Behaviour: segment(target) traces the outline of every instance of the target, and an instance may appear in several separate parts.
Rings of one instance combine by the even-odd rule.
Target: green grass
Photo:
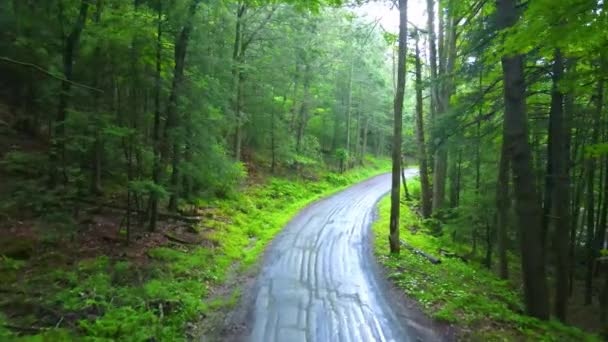
[[[520,293],[507,282],[502,280],[474,261],[466,263],[459,259],[441,258],[441,264],[433,265],[425,258],[402,248],[400,255],[390,255],[387,241],[390,211],[390,198],[386,197],[379,204],[379,219],[373,226],[375,237],[375,254],[388,271],[389,278],[410,297],[416,300],[425,312],[434,318],[453,323],[460,329],[460,338],[464,340],[489,341],[600,341],[599,337],[587,334],[576,328],[564,325],[556,321],[544,322],[523,314],[524,309]],[[435,237],[428,234],[430,230],[406,204],[401,207],[400,238],[415,247],[436,256],[439,249],[443,248],[453,251],[464,250],[463,246],[454,244],[446,237]],[[420,227],[415,234],[408,227]],[[415,193],[416,183],[410,182]]]
[[[39,334],[19,337],[4,328],[7,319],[0,314],[0,339],[24,341],[142,341],[146,340],[169,341],[185,340],[187,323],[199,320],[205,312],[224,306],[232,306],[238,301],[239,290],[235,289],[228,299],[209,299],[209,289],[225,282],[231,270],[244,271],[256,262],[266,246],[288,221],[301,209],[312,202],[357,182],[389,170],[390,162],[383,160],[368,160],[365,167],[357,168],[343,174],[325,173],[320,175],[316,181],[292,180],[277,178],[266,179],[263,183],[250,186],[231,199],[221,200],[200,204],[215,208],[213,216],[202,222],[201,231],[214,242],[213,247],[200,247],[190,248],[174,245],[154,248],[147,251],[148,262],[136,265],[126,260],[112,260],[104,256],[83,260],[72,267],[37,272],[27,278],[24,292],[41,292],[35,304],[59,313],[66,318],[61,321],[40,322],[40,317],[31,317],[31,321],[21,322],[22,326],[47,326]],[[3,257],[0,261],[0,276],[13,274],[13,279],[23,265]]]

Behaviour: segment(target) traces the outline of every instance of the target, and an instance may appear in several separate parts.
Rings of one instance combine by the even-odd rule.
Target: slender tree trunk
[[[607,170],[604,172],[603,189],[602,187],[604,202],[603,200],[599,215],[599,222],[596,230],[595,239],[595,247],[597,251],[598,251],[604,248],[604,243],[606,235],[607,220],[608,210],[608,158],[604,158],[604,168]]]
[[[460,191],[460,179],[461,157],[462,151],[459,149],[454,148],[452,152],[459,151],[454,154],[458,156],[452,163],[449,174],[450,183],[449,204],[450,208],[454,208],[458,207],[459,203]]]
[[[404,198],[407,202],[408,201],[411,199],[409,192],[405,175],[405,171],[403,167],[402,167],[401,171],[402,185],[403,183],[404,193]],[[402,161],[403,165],[405,165],[405,163],[406,162]]]
[[[572,215],[570,236],[569,257],[570,261],[569,284],[569,295],[572,296],[574,288],[574,276],[576,264],[575,249],[577,242],[577,232],[579,227],[583,230],[583,226],[585,211],[582,207],[582,198],[584,191],[586,180],[584,176],[586,172],[586,166],[581,166],[578,178],[574,174],[572,179],[579,179],[579,183],[575,183],[575,191],[572,209],[573,207]],[[580,163],[582,164],[583,159],[581,155]],[[573,167],[573,172],[577,171]]]
[[[420,57],[419,40],[419,32],[416,32],[415,58],[416,90],[416,117],[415,121],[416,125],[416,134],[418,155],[419,167],[419,172],[421,187],[421,206],[422,216],[425,218],[429,218],[431,214],[431,191],[429,181],[429,177],[424,129],[423,106],[423,97],[422,93],[423,89],[422,76],[422,65]],[[429,1],[432,6],[432,0]]]
[[[355,56],[351,57],[351,61],[349,70],[347,94],[346,111],[346,142],[345,149],[348,153],[346,164],[350,166],[350,160],[352,155],[351,152],[351,124],[352,96],[352,82],[354,66],[354,57]]]
[[[363,138],[361,152],[361,164],[363,164],[367,150],[368,137],[369,129],[369,123],[370,119],[366,118],[364,127],[363,132]]]
[[[496,199],[497,211],[497,231],[498,239],[497,243],[499,263],[499,275],[501,279],[508,279],[509,275],[507,252],[508,244],[508,215],[510,206],[509,191],[509,162],[510,158],[508,154],[510,149],[508,145],[504,142],[508,139],[503,132],[503,139],[500,157]]]
[[[275,175],[276,167],[276,147],[275,126],[275,110],[273,107],[271,110],[271,173]],[[287,97],[284,97],[284,103],[286,98]]]
[[[241,155],[242,133],[242,124],[241,91],[242,90],[241,83],[243,83],[241,65],[242,61],[243,35],[243,18],[246,12],[247,8],[243,2],[239,1],[237,8],[237,13],[234,45],[233,50],[233,61],[232,74],[234,86],[233,93],[233,109],[235,117],[236,117],[234,141],[234,157],[236,161],[240,161]]]
[[[180,118],[178,111],[178,102],[183,81],[184,76],[185,62],[191,32],[193,24],[192,22],[198,6],[201,0],[194,0],[190,3],[188,17],[177,38],[175,46],[175,65],[172,85],[168,103],[167,116],[167,121],[165,129],[165,142],[172,140],[172,171],[170,183],[171,193],[168,206],[168,210],[173,211],[177,211],[178,200],[180,193],[180,173],[181,141],[179,132]]]
[[[90,2],[86,0],[82,0],[80,6],[79,15],[70,33],[64,42],[64,46],[62,55],[63,67],[63,72],[65,80],[61,84],[61,91],[59,96],[58,107],[54,128],[55,133],[52,142],[52,149],[50,155],[50,163],[51,169],[50,184],[53,188],[58,182],[67,183],[65,144],[66,137],[65,130],[65,122],[67,118],[67,112],[72,84],[74,60],[76,56],[81,34],[85,26]]]
[[[589,156],[586,163],[587,167],[587,199],[586,203],[587,217],[586,247],[587,253],[586,259],[587,263],[585,282],[585,305],[590,305],[592,302],[593,268],[596,255],[596,251],[594,242],[595,230],[595,207],[594,200],[595,196],[594,192],[595,170],[595,159]],[[592,144],[597,144],[599,141],[599,135],[600,121],[603,108],[603,102],[604,88],[603,79],[598,80],[596,99],[596,111],[594,119],[592,138]]]
[[[311,82],[310,66],[307,61],[304,67],[303,94],[298,123],[298,126],[296,140],[296,152],[301,153],[302,144],[308,120],[308,116],[310,96],[310,80]]]
[[[431,84],[430,88],[431,94],[431,118],[432,122],[435,118],[434,115],[436,112],[437,100],[439,96],[438,92],[438,88],[437,61],[437,54],[434,19],[435,19],[435,0],[427,0],[427,23],[429,54],[429,59],[431,78]],[[440,30],[442,29],[440,26]]]
[[[394,125],[392,153],[392,177],[390,227],[389,242],[391,253],[399,254],[400,249],[399,231],[400,199],[399,193],[400,191],[400,178],[401,164],[402,116],[404,95],[406,79],[407,36],[407,0],[399,0],[400,25],[399,26],[399,40],[397,87],[394,102]]]
[[[568,276],[569,266],[568,249],[570,230],[570,184],[568,167],[569,161],[569,144],[566,136],[570,134],[564,113],[564,96],[559,87],[563,73],[563,62],[560,49],[556,49],[554,53],[553,80],[549,128],[550,152],[549,159],[551,159],[553,183],[552,200],[551,222],[554,230],[553,235],[553,245],[555,253],[555,287],[554,312],[557,318],[565,322],[566,317],[568,294]]]
[[[492,235],[492,231],[490,223],[488,222],[486,217],[485,229],[486,249],[486,253],[484,263],[487,269],[491,269],[492,267],[493,246]]]
[[[542,319],[549,319],[549,306],[545,265],[542,241],[542,211],[539,201],[532,163],[531,150],[528,138],[528,128],[525,98],[525,81],[522,55],[504,55],[501,60],[503,70],[505,114],[505,137],[510,149],[511,165],[514,181],[514,192],[517,204],[516,209],[520,231],[522,272],[526,310],[529,315]],[[499,28],[504,29],[511,27],[518,21],[517,0],[497,0],[497,11]]]
[[[154,101],[155,112],[154,113],[153,138],[153,147],[154,157],[152,173],[152,180],[157,187],[160,187],[161,163],[161,123],[160,101],[161,85],[162,57],[162,0],[158,0],[157,27],[156,54],[156,67],[155,78]],[[148,227],[148,231],[154,231],[156,228],[156,224],[158,216],[158,205],[159,197],[156,191],[151,193],[149,206],[150,208],[150,219]]]
[[[101,134],[101,122],[100,115],[98,114],[93,117],[94,127],[94,140],[92,150],[92,174],[90,187],[91,193],[98,196],[102,194],[102,168],[103,144]],[[100,23],[103,6],[103,0],[97,0],[96,6],[97,8],[94,15],[95,25]],[[99,108],[101,97],[95,97],[94,102],[95,108]],[[100,74],[95,75],[95,83],[98,88],[100,87]],[[94,54],[95,58],[98,58],[100,54],[100,48],[99,46],[95,48]]]

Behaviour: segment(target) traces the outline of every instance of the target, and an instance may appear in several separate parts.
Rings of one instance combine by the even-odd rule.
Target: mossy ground
[[[387,241],[390,212],[390,199],[387,195],[379,204],[379,219],[373,226],[375,237],[375,252],[380,263],[385,267],[392,282],[408,296],[416,300],[427,314],[434,318],[453,323],[458,327],[460,340],[470,341],[600,341],[599,337],[585,333],[579,329],[553,321],[544,322],[525,315],[520,291],[513,287],[512,283],[499,279],[496,275],[473,260],[468,263],[456,258],[441,258],[441,264],[432,265],[428,260],[403,248],[399,255],[390,255]],[[436,237],[430,234],[431,230],[410,208],[410,203],[401,203],[400,232],[401,239],[418,249],[436,256],[440,248],[461,253],[468,248],[453,242],[449,236]],[[419,186],[416,182],[409,182],[410,191],[416,193]]]
[[[0,316],[0,340],[39,341],[89,340],[94,341],[112,340],[123,341],[177,341],[187,339],[191,322],[199,320],[210,310],[233,303],[238,299],[238,288],[226,301],[209,299],[210,290],[226,282],[230,270],[242,271],[256,262],[267,244],[296,213],[308,204],[352,184],[388,170],[391,164],[386,161],[369,159],[364,167],[357,168],[343,174],[321,173],[314,182],[296,179],[268,178],[257,184],[251,185],[230,199],[201,202],[199,206],[214,208],[212,215],[201,223],[201,233],[212,243],[189,247],[179,244],[170,244],[146,250],[145,262],[135,262],[128,257],[112,258],[102,255],[81,260],[73,265],[56,268],[46,268],[4,257],[0,262],[0,278],[9,279],[4,290],[13,293],[0,301],[0,307],[8,314]],[[25,308],[27,312],[14,313],[15,304]],[[19,316],[17,323],[12,316]],[[28,327],[20,331],[17,327]]]

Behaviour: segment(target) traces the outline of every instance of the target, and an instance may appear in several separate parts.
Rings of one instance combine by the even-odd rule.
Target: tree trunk
[[[459,203],[460,191],[460,179],[461,157],[461,150],[454,148],[453,150],[459,151],[455,154],[458,156],[452,163],[449,174],[450,183],[449,204],[450,208],[454,208],[458,207]]]
[[[155,111],[154,115],[153,136],[153,147],[154,157],[152,175],[152,180],[157,187],[161,186],[160,182],[161,166],[161,143],[160,139],[161,123],[160,103],[161,83],[162,59],[162,0],[158,0],[157,27],[156,54],[156,67],[155,78],[154,101]],[[150,209],[150,219],[148,227],[148,231],[155,231],[158,214],[158,206],[159,196],[155,190],[150,196],[150,201],[149,205]]]
[[[90,188],[91,194],[98,196],[102,194],[102,168],[103,144],[101,134],[101,122],[100,115],[96,115],[92,118],[94,125],[94,140],[92,148],[92,174]],[[96,9],[94,16],[94,20],[95,24],[99,24],[103,7],[103,0],[97,0]],[[94,102],[95,108],[100,109],[100,103],[101,97],[95,97]],[[95,79],[95,83],[96,87],[100,88],[100,74],[96,74]],[[100,48],[98,45],[95,49],[94,54],[95,58],[98,58],[100,53]]]
[[[551,99],[551,106],[549,124],[549,142],[551,146],[549,158],[552,166],[553,190],[551,194],[552,200],[551,222],[554,230],[553,235],[553,245],[555,253],[555,288],[554,311],[557,318],[565,323],[566,317],[568,294],[568,270],[569,266],[568,249],[570,229],[570,184],[568,167],[569,161],[569,148],[566,136],[569,135],[569,128],[566,123],[563,104],[564,96],[559,87],[563,72],[563,62],[560,49],[556,49],[554,53],[553,76],[553,83]]]
[[[243,119],[241,114],[242,86],[243,79],[241,70],[243,41],[243,16],[245,15],[247,8],[245,4],[239,1],[237,8],[237,13],[234,45],[233,50],[233,61],[232,74],[234,86],[233,91],[233,109],[235,117],[236,117],[234,141],[234,157],[236,161],[240,161],[241,155],[242,133],[242,121]]]
[[[303,93],[303,96],[300,111],[296,140],[296,152],[300,154],[302,147],[302,140],[303,140],[308,120],[309,103],[310,91],[310,79],[311,81],[310,68],[308,61],[304,67]]]
[[[488,222],[486,217],[485,229],[486,247],[486,253],[484,263],[487,269],[491,269],[492,267],[493,244],[492,237],[492,231],[490,223]]]
[[[593,267],[597,252],[596,251],[594,242],[595,230],[595,206],[594,201],[595,197],[594,193],[595,169],[595,161],[594,157],[588,157],[586,164],[587,168],[587,192],[586,197],[587,222],[586,243],[587,257],[586,255],[587,266],[585,280],[585,293],[584,302],[586,306],[592,303],[592,295]],[[597,144],[599,141],[599,135],[600,121],[603,108],[603,96],[604,90],[603,79],[598,80],[597,93],[595,98],[596,102],[596,110],[594,120],[592,138],[592,144]]]
[[[422,216],[425,218],[429,218],[431,214],[431,191],[429,182],[427,158],[424,130],[423,105],[423,97],[422,93],[423,89],[422,74],[422,65],[420,57],[419,40],[419,32],[416,32],[415,58],[416,90],[416,116],[415,120],[416,128],[416,134],[418,155],[419,167],[419,173],[421,188],[421,206]],[[432,4],[433,0],[428,1]]]
[[[510,148],[511,165],[514,181],[514,192],[517,204],[516,209],[520,231],[522,272],[526,310],[529,315],[542,319],[549,319],[549,307],[545,264],[542,241],[542,215],[532,163],[531,150],[528,138],[528,129],[525,98],[525,81],[522,55],[505,55],[501,57],[504,85],[505,121],[504,125],[506,142]],[[498,25],[502,30],[514,25],[518,21],[517,0],[497,0]]]
[[[363,132],[363,138],[361,152],[361,163],[362,165],[365,159],[365,156],[367,152],[368,135],[369,129],[369,123],[370,119],[366,118],[364,127]]]
[[[437,80],[438,82],[437,67],[437,55],[435,31],[435,26],[434,22],[435,14],[435,10],[434,6],[435,0],[427,0],[427,25],[428,35],[429,55],[429,59],[431,78],[431,84],[430,88],[431,94],[431,103],[430,107],[431,118],[432,122],[435,118],[434,115],[436,112],[436,107],[438,96],[438,87]],[[440,30],[442,29],[440,26]]]
[[[399,232],[400,198],[399,194],[400,190],[400,179],[401,164],[402,116],[404,95],[406,79],[407,36],[407,0],[399,0],[400,25],[399,26],[399,41],[397,87],[394,102],[394,123],[392,154],[392,177],[390,227],[389,240],[390,249],[391,253],[399,254],[400,248]]]
[[[172,172],[170,184],[171,192],[168,207],[168,211],[176,211],[180,192],[180,181],[179,166],[181,154],[181,141],[179,131],[180,119],[178,111],[178,101],[184,76],[185,62],[189,40],[193,25],[192,21],[201,0],[194,0],[190,3],[187,20],[182,28],[175,45],[175,65],[172,85],[168,103],[167,116],[167,121],[165,129],[165,142],[172,141]]]
[[[354,66],[354,55],[351,60],[349,71],[348,86],[347,91],[346,114],[346,142],[345,149],[348,153],[346,164],[350,166],[350,157],[352,156],[351,151],[351,121],[352,93],[352,82]]]
[[[64,80],[61,84],[61,90],[58,103],[58,109],[55,121],[55,133],[52,142],[52,149],[50,155],[50,163],[51,169],[50,184],[53,188],[60,180],[63,184],[67,182],[65,147],[66,134],[65,133],[65,123],[67,116],[67,111],[72,84],[73,74],[73,66],[75,57],[81,34],[85,26],[90,2],[86,0],[82,0],[80,6],[79,15],[69,35],[65,40],[62,56]]]
[[[496,199],[497,213],[497,243],[499,263],[499,275],[501,279],[508,279],[509,275],[507,254],[508,242],[508,215],[510,206],[509,191],[509,162],[510,158],[508,154],[510,149],[505,142],[506,138],[503,132],[503,140],[500,157]]]
[[[443,25],[444,27],[444,11],[439,11],[439,18],[440,23],[439,27],[440,39],[439,37],[440,72],[442,83],[435,85],[438,87],[437,108],[436,116],[438,118],[445,115],[449,109],[449,103],[452,91],[451,76],[455,61],[456,55],[456,47],[455,34],[456,28],[454,24],[454,19],[452,14],[447,16],[447,27],[445,28],[446,36],[444,41]],[[436,139],[440,142],[436,147],[434,164],[433,187],[433,213],[436,214],[444,207],[446,182],[448,162],[448,153],[447,146],[448,136],[441,130],[437,130],[439,135]]]
[[[405,175],[404,169],[402,166],[401,173],[402,183],[404,190],[404,199],[407,201],[411,200],[407,184],[407,181]],[[403,165],[405,165],[405,164],[402,160]]]

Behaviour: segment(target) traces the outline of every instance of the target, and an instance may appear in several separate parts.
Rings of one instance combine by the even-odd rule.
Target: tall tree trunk
[[[79,14],[70,33],[64,42],[64,46],[62,55],[64,80],[61,84],[61,91],[59,97],[57,113],[54,126],[54,136],[52,142],[52,149],[50,155],[50,163],[51,169],[50,184],[53,188],[60,180],[63,184],[67,182],[65,146],[66,135],[65,132],[65,123],[67,116],[67,111],[72,84],[73,74],[73,66],[81,34],[85,26],[90,2],[87,0],[82,0],[80,6]]]
[[[443,33],[444,19],[444,11],[439,10],[440,25],[439,30],[440,35],[439,42],[440,67],[439,68],[442,81],[438,86],[437,111],[436,116],[439,118],[445,115],[449,109],[449,103],[452,91],[451,77],[456,57],[456,28],[454,22],[454,18],[452,14],[447,15],[447,24],[445,30],[445,42]],[[433,213],[436,214],[444,207],[448,160],[448,136],[441,130],[434,130],[439,132],[437,138],[439,144],[436,148],[434,163],[433,188]]]
[[[153,147],[154,157],[152,173],[152,180],[157,187],[161,186],[160,182],[161,168],[161,122],[160,102],[161,84],[162,58],[162,0],[158,0],[157,4],[158,8],[157,19],[156,61],[154,100],[154,104],[155,110],[154,114],[153,135]],[[155,191],[150,194],[150,201],[149,205],[150,209],[150,219],[148,227],[148,231],[154,231],[156,228],[156,224],[158,216],[158,204],[159,198],[158,193]]]
[[[503,127],[503,140],[501,150],[497,186],[496,202],[497,210],[497,243],[499,263],[499,275],[501,279],[508,279],[509,275],[507,254],[508,242],[508,215],[510,206],[509,191],[509,164],[510,157],[508,154],[510,149],[506,142],[508,138],[505,136]]]
[[[346,142],[345,149],[348,153],[346,164],[350,166],[350,160],[352,155],[351,152],[351,125],[352,117],[351,119],[352,103],[352,82],[354,66],[354,56],[351,58],[349,70],[347,93],[346,112]]]
[[[436,111],[437,100],[439,96],[438,91],[437,58],[437,54],[434,19],[435,17],[435,8],[434,6],[435,0],[427,0],[427,23],[429,54],[429,59],[431,78],[431,83],[430,87],[431,95],[431,106],[430,104],[431,122],[435,119],[434,115]]]
[[[522,55],[505,55],[501,57],[504,85],[505,121],[505,137],[510,149],[511,165],[514,181],[514,192],[517,204],[516,209],[520,231],[522,272],[526,310],[529,315],[542,319],[549,319],[549,306],[545,265],[542,241],[542,214],[532,164],[531,150],[528,138],[528,128],[525,98],[525,81]],[[497,11],[499,28],[504,29],[511,27],[518,21],[517,0],[497,0]]]
[[[588,157],[586,164],[587,168],[587,196],[586,201],[587,221],[586,244],[587,255],[586,256],[587,266],[585,280],[585,291],[584,302],[586,306],[592,303],[592,291],[593,271],[594,261],[596,257],[596,250],[594,242],[595,230],[595,205],[594,201],[595,197],[594,191],[595,171],[595,161],[594,157]],[[592,138],[592,144],[597,144],[599,141],[599,135],[600,121],[603,108],[603,102],[604,88],[603,79],[599,79],[597,87],[597,93],[595,98],[596,102],[596,110],[594,120]]]
[[[168,206],[169,211],[176,211],[180,192],[180,172],[181,142],[179,131],[180,119],[178,111],[178,101],[184,76],[185,62],[191,32],[193,24],[192,22],[198,6],[201,0],[193,0],[190,4],[186,21],[180,32],[175,45],[175,64],[172,85],[168,103],[167,116],[167,121],[165,129],[165,142],[172,141],[172,171],[170,183],[171,193]]]
[[[300,153],[302,148],[302,141],[304,137],[307,124],[308,120],[308,116],[310,97],[310,85],[311,77],[310,70],[310,66],[307,61],[304,67],[303,95],[298,122],[298,126],[296,138],[296,152]]]
[[[416,116],[415,120],[416,128],[416,134],[419,168],[419,172],[421,187],[421,206],[422,216],[425,218],[429,218],[431,214],[431,191],[429,181],[426,147],[424,131],[423,104],[423,97],[422,93],[423,89],[422,76],[422,65],[420,56],[419,41],[419,32],[416,31],[415,59],[416,91]],[[428,1],[432,4],[433,0]]]
[[[431,103],[430,107],[431,111],[431,119],[434,125],[436,125],[436,119],[442,112],[440,104],[441,99],[438,74],[436,42],[435,41],[435,30],[434,19],[435,17],[434,0],[427,0],[427,29],[429,33],[428,41],[429,47],[429,55],[431,78]],[[447,153],[443,146],[437,146],[436,142],[440,136],[435,128],[432,140],[434,145],[432,149],[434,155],[432,201],[432,212],[435,213],[443,206],[445,186],[445,180],[447,168]],[[440,54],[443,50],[443,17],[440,13],[439,18],[440,19],[439,32],[440,36],[439,40]],[[442,145],[445,145],[443,141]]]
[[[449,190],[449,204],[450,208],[454,208],[458,207],[459,203],[460,191],[460,178],[461,160],[462,150],[457,148],[453,148],[452,155],[453,154],[458,156],[451,164],[449,172],[450,187]],[[455,154],[454,151],[458,151]]]
[[[361,152],[361,165],[364,162],[366,153],[367,153],[367,148],[369,129],[369,123],[370,119],[366,117],[363,132],[363,138]]]
[[[276,148],[275,117],[275,112],[276,112],[275,108],[272,108],[271,111],[271,137],[270,135],[271,141],[271,174],[275,174],[276,168]],[[286,96],[284,96],[283,99],[283,105],[285,104],[286,100]]]
[[[407,202],[408,201],[411,199],[409,192],[405,175],[405,171],[403,167],[402,166],[401,173],[402,183],[404,191],[404,198]],[[405,163],[406,162],[402,161],[403,165],[405,165]]]
[[[92,174],[90,188],[92,194],[97,195],[101,195],[102,191],[102,168],[103,146],[101,133],[102,123],[99,114],[94,116],[93,120],[94,126],[94,140],[92,148]],[[103,8],[103,0],[97,0],[96,5],[96,10],[94,16],[94,20],[95,24],[99,24]],[[96,74],[95,79],[95,83],[98,88],[100,87],[100,79],[101,74]],[[95,108],[100,108],[100,97],[95,97],[94,102]],[[94,51],[94,55],[96,59],[99,57],[101,48],[97,46]]]
[[[549,156],[551,160],[553,181],[551,222],[553,227],[553,245],[555,253],[555,288],[554,311],[557,318],[565,322],[566,317],[568,294],[568,271],[569,266],[568,249],[570,230],[570,185],[568,165],[569,161],[569,144],[566,136],[570,134],[564,113],[564,96],[559,87],[563,73],[563,62],[560,49],[556,49],[554,53],[553,74],[553,83],[551,99],[551,106],[549,124],[549,138],[551,147]]]
[[[604,243],[606,235],[607,220],[608,210],[608,158],[604,158],[604,168],[607,170],[604,173],[604,177],[602,190],[603,194],[604,200],[601,207],[599,215],[599,222],[596,230],[595,239],[595,247],[597,251],[598,251],[604,248]]]
[[[237,13],[235,35],[235,39],[233,49],[233,59],[232,74],[234,86],[233,91],[233,109],[235,117],[236,117],[234,141],[234,157],[236,161],[239,161],[241,157],[242,131],[243,118],[241,113],[242,87],[241,85],[243,81],[241,68],[243,48],[243,18],[247,10],[246,4],[240,1],[239,0],[237,8]]]
[[[401,164],[402,116],[406,77],[407,38],[407,0],[399,0],[400,25],[399,26],[399,40],[397,87],[394,102],[394,124],[392,151],[392,177],[391,200],[390,229],[389,238],[390,252],[398,254],[400,250],[399,230],[400,202],[400,180]]]

